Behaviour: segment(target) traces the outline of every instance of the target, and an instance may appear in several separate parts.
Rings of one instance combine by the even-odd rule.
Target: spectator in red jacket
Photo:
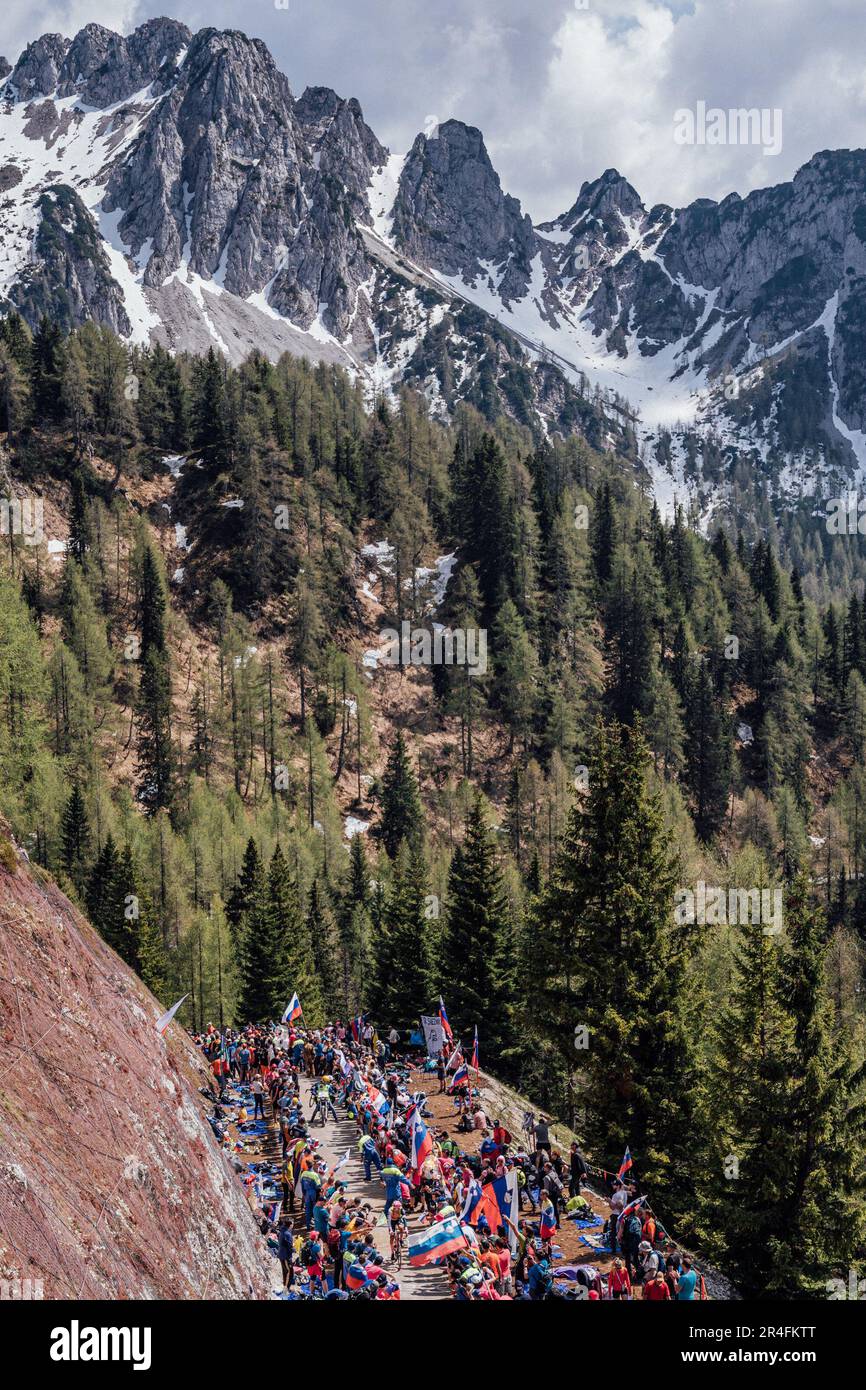
[[[663,1272],[659,1269],[645,1284],[643,1290],[643,1299],[649,1301],[671,1301],[671,1292]]]
[[[608,1290],[610,1297],[614,1299],[627,1300],[632,1298],[632,1288],[629,1273],[622,1259],[617,1256],[608,1277]]]

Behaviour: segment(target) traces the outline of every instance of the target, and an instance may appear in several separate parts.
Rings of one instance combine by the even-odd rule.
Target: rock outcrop
[[[164,1008],[93,930],[51,880],[17,853],[0,821],[0,1280],[40,1281],[49,1299],[235,1299],[269,1297],[271,1262],[239,1182],[205,1120],[199,1087],[208,1081],[208,1072],[177,1023],[162,1038],[153,1027]]]

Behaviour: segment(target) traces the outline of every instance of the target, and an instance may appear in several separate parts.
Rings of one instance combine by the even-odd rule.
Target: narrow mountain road
[[[336,1123],[331,1117],[323,1128],[317,1123],[309,1128],[310,1135],[320,1143],[322,1153],[330,1166],[342,1159],[348,1149],[350,1154],[348,1162],[340,1169],[339,1178],[347,1184],[350,1195],[363,1197],[377,1216],[384,1210],[384,1186],[376,1174],[368,1184],[364,1176],[364,1165],[357,1148],[358,1132],[354,1121],[342,1118]],[[437,1267],[411,1268],[404,1251],[404,1264],[395,1276],[399,1281],[402,1301],[442,1300],[451,1298],[449,1282],[443,1270]],[[374,1243],[383,1255],[389,1256],[388,1232],[385,1226],[375,1225],[373,1232]],[[311,1081],[301,1077],[301,1088],[306,1116],[311,1113],[312,1105],[310,1098]],[[416,1217],[408,1215],[409,1236],[415,1235],[423,1229]],[[386,1264],[386,1272],[392,1272],[392,1265]]]

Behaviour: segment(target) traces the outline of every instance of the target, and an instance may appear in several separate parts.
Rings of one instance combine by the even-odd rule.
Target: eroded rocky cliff
[[[181,1029],[172,1023],[164,1040],[154,1026],[164,1008],[93,930],[53,882],[19,856],[0,823],[0,1281],[41,1280],[45,1298],[98,1299],[237,1299],[268,1296],[270,1260],[241,1186],[209,1130],[199,1089],[208,1073]]]

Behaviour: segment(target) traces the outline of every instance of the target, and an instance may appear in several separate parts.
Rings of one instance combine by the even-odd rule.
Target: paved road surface
[[[317,1123],[309,1129],[310,1135],[319,1141],[323,1153],[329,1164],[336,1163],[350,1149],[349,1161],[340,1169],[339,1178],[347,1183],[350,1195],[363,1197],[377,1214],[384,1209],[384,1185],[375,1173],[370,1183],[365,1182],[363,1162],[357,1149],[358,1133],[355,1122],[341,1117],[337,1123],[331,1117],[323,1128]],[[441,1269],[434,1267],[415,1269],[406,1264],[404,1255],[404,1263],[397,1277],[401,1287],[401,1300],[450,1299],[450,1287],[446,1276]],[[390,1254],[387,1227],[375,1226],[373,1234],[376,1246],[384,1255]],[[306,1116],[311,1112],[310,1092],[311,1082],[302,1076],[301,1087]],[[410,1236],[423,1229],[416,1218],[410,1215],[408,1221]]]

